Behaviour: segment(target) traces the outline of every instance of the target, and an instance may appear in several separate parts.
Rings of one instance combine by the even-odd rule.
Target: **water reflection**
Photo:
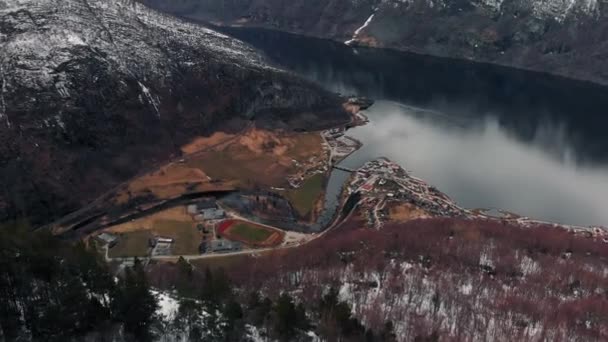
[[[453,117],[472,118],[483,121],[490,114],[508,134],[524,142],[532,142],[542,130],[557,131],[568,141],[568,145],[551,143],[545,146],[555,156],[563,154],[558,148],[566,147],[574,152],[568,156],[579,163],[592,164],[608,162],[608,136],[608,88],[584,82],[580,82],[543,74],[463,61],[430,57],[387,50],[358,48],[354,49],[338,43],[263,29],[223,28],[226,32],[240,38],[263,51],[270,61],[319,83],[336,92],[368,96],[375,99],[384,99],[437,110]]]
[[[499,207],[536,218],[575,224],[608,224],[608,207],[604,198],[608,191],[608,91],[606,87],[535,73],[488,65],[375,49],[354,49],[333,42],[261,29],[229,28],[226,32],[246,41],[264,52],[271,61],[335,91],[368,96],[380,101],[368,111],[372,124],[349,131],[366,145],[343,163],[354,168],[373,157],[386,156],[397,161],[420,177],[429,181],[467,207]],[[403,104],[430,109],[430,111],[416,110]]]
[[[561,140],[560,131],[540,130],[532,142],[522,142],[506,133],[495,117],[487,116],[484,121],[458,120],[437,112],[419,110],[393,102],[379,101],[366,112],[371,120],[370,124],[350,130],[349,134],[364,142],[365,146],[345,161],[345,166],[358,167],[371,158],[385,156],[398,162],[406,169],[423,178],[451,196],[460,204],[466,207],[494,207],[501,208],[536,218],[571,224],[608,224],[605,196],[608,192],[608,169],[604,167],[581,167],[567,157],[571,152],[566,153],[562,160],[548,154],[545,148],[548,142]]]

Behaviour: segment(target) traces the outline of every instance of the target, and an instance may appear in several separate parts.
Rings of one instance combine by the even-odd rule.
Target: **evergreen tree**
[[[230,299],[224,307],[223,314],[226,323],[224,328],[225,334],[225,340],[230,341],[240,341],[244,333],[243,312],[241,305],[233,299]]]
[[[387,321],[384,326],[383,330],[381,333],[381,340],[385,342],[395,342],[397,341],[397,337],[394,331],[394,326],[392,322],[393,321]]]
[[[298,325],[297,318],[298,320],[298,314],[292,298],[284,292],[278,299],[274,309],[275,315],[274,331],[279,338],[286,341],[295,336]]]
[[[141,340],[145,340],[149,338],[149,329],[155,318],[155,314],[158,305],[155,297],[150,291],[143,267],[139,259],[136,259],[133,267],[125,269],[125,278],[119,281],[118,291],[115,297],[115,308],[116,318],[123,323],[125,331],[130,334]]]
[[[18,224],[0,228],[0,315],[0,326],[1,334],[5,340],[32,339],[51,341],[61,341],[83,335],[100,327],[110,321],[109,299],[113,284],[112,279],[104,263],[93,250],[80,243],[74,245],[54,238],[48,231],[32,232],[22,225]],[[28,331],[28,336],[22,336],[24,331]]]
[[[203,341],[203,329],[201,317],[202,315],[202,306],[199,302],[189,299],[182,299],[179,304],[178,312],[175,318],[174,323],[177,331],[184,335],[187,341]]]
[[[213,273],[209,268],[206,268],[201,291],[201,299],[204,301],[216,304],[218,305],[224,301],[231,296],[232,291],[230,282],[223,269],[219,269]]]
[[[194,297],[196,294],[196,285],[194,282],[194,273],[192,265],[187,262],[182,256],[180,256],[177,263],[178,273],[178,278],[176,282],[176,288],[180,296],[185,297]]]
[[[320,320],[320,328],[321,332],[327,339],[332,340],[338,339],[338,336],[348,337],[365,336],[365,329],[357,319],[352,317],[350,306],[345,302],[339,300],[337,289],[332,287],[322,298],[319,306]]]
[[[249,296],[247,303],[247,307],[249,314],[249,319],[254,326],[260,327],[266,323],[269,319],[270,314],[272,310],[272,301],[267,298],[261,299],[258,292],[252,292]]]

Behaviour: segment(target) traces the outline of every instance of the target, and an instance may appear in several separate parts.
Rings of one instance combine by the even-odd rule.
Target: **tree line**
[[[331,287],[319,301],[303,303],[296,295],[284,292],[277,296],[264,296],[257,290],[245,287],[235,287],[223,269],[206,269],[199,271],[182,258],[173,267],[177,272],[168,289],[179,302],[176,314],[169,322],[159,315],[159,302],[152,290],[142,262],[136,259],[132,266],[113,271],[105,262],[94,241],[72,242],[59,239],[48,232],[31,232],[25,224],[11,224],[0,228],[0,341],[152,341],[167,337],[191,341],[245,341],[254,333],[269,340],[288,341],[309,341],[311,331],[328,341],[395,341],[390,321],[380,332],[367,329],[351,314],[351,306],[340,300],[337,289]]]
[[[128,339],[143,340],[148,339],[149,329],[154,321],[157,303],[149,288],[148,282],[141,262],[136,261],[133,266],[125,269],[121,277],[115,279],[104,261],[91,245],[87,245],[83,242],[71,243],[58,239],[46,231],[31,233],[26,224],[18,223],[0,227],[0,322],[0,341],[26,340],[41,341],[58,341],[75,340],[92,332],[118,331]]]

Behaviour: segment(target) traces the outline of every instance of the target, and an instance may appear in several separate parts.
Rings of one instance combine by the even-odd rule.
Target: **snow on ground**
[[[148,87],[145,86],[145,85],[138,81],[138,83],[143,93],[148,101],[154,108],[156,112],[158,117],[160,117],[159,106],[159,102],[158,96],[154,97],[151,93]]]
[[[3,74],[10,75],[2,85],[8,86],[16,82],[38,89],[48,88],[57,82],[64,82],[56,89],[64,95],[69,86],[61,67],[91,54],[109,65],[116,71],[131,75],[147,84],[154,79],[161,80],[171,77],[169,70],[173,64],[189,65],[193,69],[203,68],[210,59],[217,59],[241,68],[268,68],[261,57],[254,49],[242,42],[206,28],[169,16],[148,8],[136,2],[116,0],[90,0],[86,1],[66,0],[0,0],[0,65],[4,67]],[[145,95],[156,108],[159,102],[144,91]]]
[[[173,297],[166,293],[155,290],[150,290],[156,298],[158,302],[159,307],[157,311],[158,316],[162,318],[166,322],[172,321],[175,317],[179,309],[179,301]]]
[[[351,40],[345,42],[346,45],[349,45],[355,42],[357,39],[362,30],[363,30],[370,24],[373,19],[375,15],[375,13],[372,13],[368,18],[363,25],[356,30],[355,31]]]
[[[247,335],[248,338],[253,342],[264,342],[268,341],[268,339],[262,336],[261,333],[257,327],[250,325],[246,325]]]
[[[308,331],[306,334],[311,340],[313,342],[319,342],[323,341],[321,339],[316,333],[312,331]]]

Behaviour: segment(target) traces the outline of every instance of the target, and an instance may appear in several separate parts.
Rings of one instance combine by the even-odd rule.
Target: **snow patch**
[[[527,256],[524,256],[520,262],[520,269],[523,274],[527,276],[527,275],[531,275],[539,273],[541,271],[541,267],[539,263],[536,261],[532,259]]]
[[[55,121],[58,126],[62,128],[61,129],[65,130],[65,123],[63,121],[61,113],[54,115],[54,117]]]
[[[145,85],[138,81],[138,83],[142,91],[142,92],[148,101],[154,108],[156,112],[158,117],[160,117],[159,107],[160,101],[157,95],[155,97]]]
[[[166,322],[172,321],[176,316],[179,309],[179,301],[166,293],[157,291],[155,290],[151,290],[152,294],[156,297],[159,306],[157,311],[157,315],[159,316]]]
[[[313,331],[309,331],[305,334],[311,339],[311,342],[320,342],[322,341],[320,337],[314,332]]]
[[[465,284],[461,286],[460,287],[460,292],[465,295],[470,295],[472,292],[473,287],[471,283],[467,283],[469,284]]]
[[[352,37],[352,39],[345,42],[346,45],[350,45],[354,43],[357,39],[360,33],[370,24],[373,19],[375,15],[375,13],[372,13],[368,18],[363,25],[356,30],[355,31]]]
[[[6,113],[6,105],[4,95],[6,92],[7,87],[7,83],[5,77],[3,68],[0,65],[0,73],[2,76],[2,85],[0,88],[0,120],[4,119],[8,128],[10,128],[11,124],[9,119]]]
[[[69,98],[70,96],[69,90],[67,89],[66,84],[65,82],[61,81],[56,83],[55,84],[55,88],[62,98]]]

